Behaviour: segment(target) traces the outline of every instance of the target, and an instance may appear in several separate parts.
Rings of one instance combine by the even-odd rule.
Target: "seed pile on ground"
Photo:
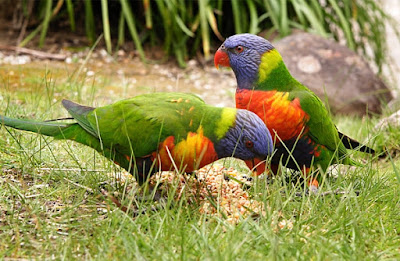
[[[241,219],[251,216],[265,216],[265,210],[262,203],[251,198],[245,188],[248,184],[247,178],[232,168],[227,168],[217,164],[213,164],[200,169],[194,174],[190,175],[186,174],[182,175],[172,171],[168,172],[166,171],[158,173],[150,180],[153,185],[160,183],[159,188],[165,193],[173,192],[176,200],[178,200],[183,196],[190,201],[196,200],[200,207],[200,212],[209,215],[214,215],[226,217],[229,222],[236,223]]]

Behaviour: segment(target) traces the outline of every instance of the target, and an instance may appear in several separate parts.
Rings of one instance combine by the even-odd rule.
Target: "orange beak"
[[[230,62],[229,57],[225,50],[221,49],[221,47],[220,47],[215,54],[214,59],[214,63],[216,68],[217,68],[218,70],[219,66],[230,67]]]
[[[251,160],[246,160],[245,162],[247,166],[248,166],[250,170],[252,170],[254,175],[256,176],[260,175],[265,172],[266,166],[266,162],[265,160],[261,160],[257,158],[255,158]]]

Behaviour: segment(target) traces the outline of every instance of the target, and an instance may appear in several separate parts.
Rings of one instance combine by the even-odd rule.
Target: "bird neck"
[[[217,139],[218,140],[222,139],[226,134],[230,128],[234,125],[236,118],[236,109],[232,108],[223,108],[222,111],[220,119],[216,122],[215,134]]]
[[[288,70],[280,54],[276,49],[272,49],[261,56],[261,61],[259,66],[257,82],[254,84],[253,89],[258,90],[268,90],[289,91],[293,90],[297,85],[298,82],[295,80]]]
[[[213,143],[217,143],[226,136],[227,133],[230,128],[235,125],[237,109],[233,108],[229,108],[225,107],[224,108],[205,105],[206,107],[206,113],[203,113],[199,119],[199,125],[204,127],[204,135],[210,139]],[[197,128],[195,124],[194,123],[193,127]]]
[[[230,136],[230,132],[235,125],[236,122],[237,110],[233,108],[223,108],[221,113],[219,117],[215,121],[214,135],[211,135],[211,139],[212,139],[215,145],[215,149],[219,159],[220,158],[228,157],[232,156],[232,151],[226,151],[227,146],[227,142],[231,142],[232,140]],[[236,140],[232,142],[237,142]]]

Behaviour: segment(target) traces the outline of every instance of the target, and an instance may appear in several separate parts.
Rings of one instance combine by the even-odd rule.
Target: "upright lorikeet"
[[[339,133],[322,101],[310,90],[295,79],[289,72],[280,55],[270,42],[261,37],[250,34],[239,34],[227,38],[217,51],[214,60],[216,67],[221,66],[231,67],[235,74],[237,80],[236,101],[236,108],[247,109],[256,113],[268,126],[274,140],[277,151],[272,158],[271,167],[272,171],[276,173],[280,161],[290,169],[300,170],[307,175],[313,165],[318,166],[325,172],[330,164],[339,163],[354,165],[359,165],[348,157],[347,148],[360,145],[357,141],[351,139],[344,135]],[[310,185],[318,187],[318,181],[313,178],[309,178]],[[373,150],[365,146],[360,147],[365,151],[373,154]]]
[[[140,184],[152,173],[157,170],[173,170],[172,158],[177,167],[187,172],[191,172],[218,159],[232,156],[246,161],[249,167],[254,168],[252,159],[257,158],[263,161],[273,150],[273,145],[270,133],[259,117],[250,111],[231,108],[220,108],[207,105],[198,97],[190,94],[180,93],[151,93],[120,101],[108,106],[96,108],[79,105],[64,99],[62,103],[72,117],[73,123],[67,123],[56,120],[42,122],[16,119],[0,116],[0,124],[17,129],[34,132],[60,139],[69,139],[88,146],[96,150],[137,177]]]

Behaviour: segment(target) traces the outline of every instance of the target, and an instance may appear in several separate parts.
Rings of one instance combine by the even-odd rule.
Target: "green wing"
[[[68,100],[63,99],[62,104],[65,108],[81,127],[95,137],[98,138],[98,134],[92,127],[90,123],[87,119],[87,115],[95,109],[96,108],[85,106],[80,105]]]
[[[153,94],[141,95],[106,106],[94,109],[90,107],[82,106],[69,102],[66,108],[82,127],[90,133],[97,136],[105,148],[114,148],[121,153],[130,156],[132,151],[135,157],[142,157],[151,154],[158,146],[159,142],[172,135],[178,140],[182,137],[186,137],[188,131],[196,131],[201,121],[201,114],[199,110],[204,111],[204,102],[199,98],[191,94],[175,93],[151,93]],[[192,107],[196,109],[196,113],[189,113]],[[194,127],[188,130],[189,125]]]
[[[332,151],[338,150],[338,155],[343,156],[347,155],[347,151],[340,139],[336,127],[332,121],[327,109],[320,99],[312,92],[308,90],[300,90],[296,91],[292,91],[291,94],[292,97],[298,97],[300,101],[301,108],[308,114],[310,118],[306,125],[309,127],[309,134],[312,139],[317,143],[323,145]]]

